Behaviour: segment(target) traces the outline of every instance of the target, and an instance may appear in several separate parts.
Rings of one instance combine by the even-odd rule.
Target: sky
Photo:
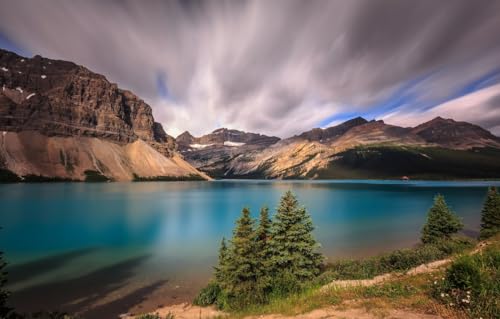
[[[151,105],[156,120],[162,123],[168,133],[175,136],[186,130],[197,136],[224,127],[286,137],[317,127],[327,127],[358,116],[403,126],[413,126],[437,116],[472,122],[500,135],[500,0],[442,0],[334,0],[180,1],[25,0],[0,0],[0,47],[28,56],[39,54],[45,57],[73,61],[103,75],[123,88],[131,90]]]

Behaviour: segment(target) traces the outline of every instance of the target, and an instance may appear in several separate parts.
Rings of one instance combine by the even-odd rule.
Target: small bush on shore
[[[457,308],[465,312],[472,318],[499,318],[500,312],[500,246],[497,244],[492,247],[488,247],[483,252],[472,255],[464,255],[453,262],[447,269],[444,277],[432,283],[432,294],[434,298],[452,308]]]

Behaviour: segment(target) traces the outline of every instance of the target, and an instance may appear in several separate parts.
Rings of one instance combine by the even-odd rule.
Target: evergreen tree
[[[428,213],[427,220],[422,230],[422,235],[421,239],[423,243],[435,243],[443,239],[447,239],[462,229],[463,225],[461,221],[447,205],[443,196],[439,194],[434,198],[434,203]]]
[[[311,279],[319,273],[321,264],[323,260],[322,255],[317,252],[318,244],[312,234],[314,228],[312,222],[311,217],[303,207],[299,207],[299,203],[291,191],[287,191],[282,197],[271,229],[270,247],[272,255],[271,263],[274,271],[278,274],[286,272],[293,280],[302,281]]]
[[[256,251],[255,242],[254,220],[251,218],[249,209],[244,208],[233,232],[233,237],[231,241],[231,247],[229,255],[227,259],[227,278],[222,283],[222,288],[227,290],[231,294],[236,296],[248,293],[255,289],[255,285],[257,277],[256,270],[256,258],[255,253]]]
[[[215,268],[215,277],[216,281],[220,284],[224,283],[227,277],[227,273],[228,253],[228,249],[227,247],[225,238],[223,237],[220,244],[218,260],[218,266],[213,268]]]
[[[480,239],[485,239],[490,237],[500,232],[500,195],[495,187],[490,187],[481,213],[481,222]]]
[[[256,269],[258,280],[259,287],[264,290],[268,289],[270,285],[271,277],[271,251],[269,245],[270,233],[272,222],[269,216],[269,210],[267,207],[263,207],[260,212],[259,223],[256,232],[256,263],[257,261]]]

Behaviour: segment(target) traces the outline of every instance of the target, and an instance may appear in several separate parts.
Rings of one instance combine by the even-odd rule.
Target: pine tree
[[[231,241],[231,247],[227,262],[227,279],[222,283],[222,287],[232,294],[236,295],[251,292],[255,287],[256,280],[257,276],[256,271],[256,256],[254,222],[250,215],[250,211],[246,208],[244,208],[233,232],[233,237]]]
[[[218,260],[218,266],[213,268],[215,268],[215,276],[216,282],[223,285],[227,278],[227,273],[228,253],[228,249],[227,247],[225,238],[223,237],[220,244]]]
[[[486,239],[500,232],[500,195],[495,187],[490,187],[481,213],[481,222],[480,239]]]
[[[323,260],[322,255],[317,252],[318,244],[311,233],[314,229],[310,215],[307,212],[304,207],[299,207],[299,203],[291,191],[287,191],[282,197],[273,222],[271,230],[271,234],[270,247],[272,255],[272,263],[273,269],[277,274],[285,272],[296,280],[299,281],[309,280],[319,273],[321,264]]]
[[[422,230],[422,235],[421,239],[423,243],[435,243],[443,239],[447,239],[462,229],[463,225],[461,221],[447,205],[443,196],[439,194],[434,198],[434,203],[428,213],[427,220]]]
[[[259,223],[256,232],[256,270],[258,278],[258,284],[261,289],[266,290],[269,288],[271,279],[271,251],[269,245],[270,233],[272,222],[269,216],[269,210],[267,207],[263,207],[260,212]]]

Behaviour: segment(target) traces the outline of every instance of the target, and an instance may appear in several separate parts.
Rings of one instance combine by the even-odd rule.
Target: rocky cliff
[[[183,161],[176,153],[176,144],[174,138],[166,134],[161,125],[154,121],[151,107],[131,92],[119,88],[104,77],[72,62],[53,60],[38,56],[27,58],[0,49],[0,129],[3,133],[0,154],[0,166],[21,175],[38,175],[76,179],[84,179],[83,171],[94,171],[101,172],[111,179],[125,180],[133,178],[140,171],[148,177],[162,175],[180,177],[200,174],[186,163],[181,164],[182,169],[173,169],[177,164],[162,166],[167,161],[174,163],[178,160]],[[88,145],[107,145],[110,150],[118,148],[126,149],[133,145],[158,153],[162,157],[153,156],[147,160],[150,165],[160,169],[148,171],[140,169],[140,164],[129,165],[124,163],[137,162],[133,156],[142,157],[141,153],[134,154],[124,151],[120,156],[116,155],[116,165],[105,166],[107,161],[96,156],[96,149]],[[37,168],[37,158],[45,156],[52,159],[41,169]],[[68,169],[62,171],[53,165],[64,163],[67,167],[68,158],[73,161]],[[35,145],[28,140],[28,135],[40,141],[45,148]],[[24,154],[22,159],[14,155]],[[71,152],[64,147],[71,147]],[[114,167],[121,167],[119,172]]]

